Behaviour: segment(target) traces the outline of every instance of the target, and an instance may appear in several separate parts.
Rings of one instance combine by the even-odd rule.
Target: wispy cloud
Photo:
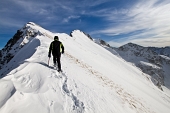
[[[79,16],[70,16],[68,17],[63,19],[63,22],[68,22],[72,19],[77,19],[81,17]]]
[[[81,2],[77,0],[72,1],[68,0],[61,1],[51,0],[45,1],[47,0],[36,1],[38,0],[2,0],[1,3],[0,11],[1,15],[3,15],[1,23],[0,21],[0,25],[3,24],[7,23],[11,24],[17,21],[24,20],[30,21],[28,20],[34,20],[39,19],[40,21],[45,20],[42,22],[49,20],[50,20],[53,22],[58,20],[59,21],[63,21],[67,22],[71,19],[80,17],[78,16],[84,13],[81,12],[88,12],[88,7],[93,7],[97,5],[99,5],[105,2],[110,1],[108,0],[94,0],[90,1],[90,5],[88,0],[81,0]],[[13,18],[11,19],[8,18]],[[5,20],[7,19],[8,21]],[[5,21],[7,22],[4,22]]]
[[[170,14],[169,12],[170,8],[170,4],[169,0],[148,0],[150,1],[142,0],[133,0],[129,2],[125,2],[120,0],[81,0],[81,2],[78,0],[65,0],[61,1],[55,0],[1,0],[0,7],[0,15],[4,15],[0,19],[0,28],[1,32],[3,31],[7,33],[11,27],[15,31],[23,26],[27,22],[32,21],[48,29],[55,31],[56,27],[59,31],[67,32],[74,29],[79,29],[87,31],[92,35],[98,37],[107,36],[107,41],[110,40],[110,43],[114,43],[115,45],[124,44],[128,42],[134,42],[132,41],[138,42],[146,40],[149,44],[148,38],[155,40],[160,38],[162,39],[166,37],[170,36]]]
[[[163,43],[162,46],[165,45],[170,44],[167,38],[168,36],[170,37],[170,12],[169,14],[170,8],[170,2],[157,0],[147,1],[142,0],[129,9],[123,9],[119,11],[116,11],[110,12],[106,15],[103,15],[107,17],[105,18],[110,22],[110,26],[109,24],[108,27],[102,30],[98,31],[98,33],[100,32],[110,36],[124,35],[125,36],[116,40],[116,41],[120,43],[132,42],[136,42],[140,43],[140,40],[142,40],[142,42],[147,42],[148,39],[146,38],[151,38],[153,41],[154,42],[150,41],[146,44],[150,44],[156,46],[155,41],[156,39],[156,43],[158,39],[166,39],[164,40],[168,42],[167,43]],[[138,33],[133,34],[133,32],[135,32],[137,31]]]

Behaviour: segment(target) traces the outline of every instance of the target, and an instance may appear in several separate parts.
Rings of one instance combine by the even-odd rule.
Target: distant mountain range
[[[159,48],[157,47],[144,47],[133,43],[129,43],[118,48],[114,48],[112,47],[104,41],[99,40],[95,42],[101,45],[114,54],[133,64],[139,68],[141,69],[141,71],[151,76],[151,79],[154,84],[160,89],[161,89],[162,91],[164,86],[169,89],[170,89],[170,51],[170,46],[166,47]]]

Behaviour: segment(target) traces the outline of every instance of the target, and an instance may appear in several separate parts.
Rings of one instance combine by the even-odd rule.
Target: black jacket
[[[50,56],[52,51],[53,56],[56,56],[62,54],[60,53],[64,53],[64,47],[62,43],[60,41],[56,40],[54,41],[50,44],[49,53]]]

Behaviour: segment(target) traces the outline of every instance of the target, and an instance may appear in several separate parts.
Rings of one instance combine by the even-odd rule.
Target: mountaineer
[[[63,55],[64,51],[64,47],[62,43],[61,41],[60,43],[58,36],[55,36],[54,39],[53,43],[52,41],[50,45],[48,57],[50,58],[51,57],[51,53],[52,51],[53,59],[54,67],[56,67],[56,60],[58,65],[58,70],[56,71],[61,72],[61,64],[60,60],[61,56],[61,52]]]

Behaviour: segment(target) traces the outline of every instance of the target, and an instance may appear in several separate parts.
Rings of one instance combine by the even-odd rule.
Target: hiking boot
[[[56,70],[59,72],[62,72],[62,70],[60,69]]]

